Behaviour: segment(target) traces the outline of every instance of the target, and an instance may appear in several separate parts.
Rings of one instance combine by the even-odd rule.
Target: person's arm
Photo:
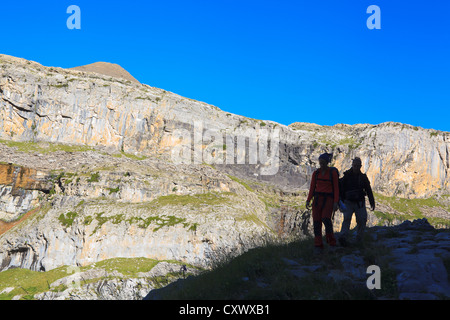
[[[311,200],[313,196],[314,191],[316,183],[316,176],[315,172],[313,172],[310,185],[309,193],[307,199],[307,201],[311,201]]]
[[[376,209],[375,208],[375,202],[373,193],[371,187],[370,182],[367,176],[368,175],[364,175],[365,185],[364,184],[365,191],[369,199],[369,202],[372,210]]]
[[[310,202],[314,194],[314,192],[316,181],[316,175],[314,171],[312,175],[311,182],[309,192],[306,202],[306,208],[309,209],[310,207]]]

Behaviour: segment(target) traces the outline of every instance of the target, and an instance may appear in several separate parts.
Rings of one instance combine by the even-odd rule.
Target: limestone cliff
[[[291,189],[306,188],[312,171],[317,165],[317,157],[322,151],[335,152],[334,165],[341,170],[349,168],[352,156],[360,156],[363,160],[363,171],[367,172],[375,190],[387,195],[400,195],[406,197],[426,197],[436,193],[450,194],[450,133],[395,123],[385,123],[378,125],[336,125],[332,127],[295,123],[288,127],[269,121],[256,120],[224,112],[215,106],[185,98],[170,92],[145,85],[99,74],[58,68],[48,68],[34,62],[8,56],[1,55],[0,104],[0,138],[15,141],[43,141],[57,143],[81,144],[91,146],[101,145],[115,150],[146,155],[157,153],[170,155],[174,148],[183,142],[179,135],[180,128],[186,130],[192,139],[186,147],[192,149],[189,158],[198,163],[213,163],[238,176],[272,182]],[[240,135],[248,140],[250,135],[260,142],[265,134],[272,135],[279,145],[276,174],[264,175],[265,162],[258,158],[253,162],[246,155],[244,165],[236,165],[236,158],[230,164],[217,156],[235,149]],[[203,153],[199,158],[195,157],[194,143],[199,142],[204,150],[213,140],[218,135],[217,146],[224,146],[210,162]],[[196,130],[200,130],[200,139],[196,142]]]
[[[0,163],[0,219],[7,221],[11,221],[16,219],[21,215],[33,209],[39,202],[39,197],[41,197],[52,189],[53,184],[50,175],[44,172],[29,168]]]
[[[375,190],[388,195],[397,195],[405,197],[424,197],[439,193],[448,194],[450,189],[450,133],[429,129],[424,129],[400,123],[389,122],[378,125],[349,125],[341,124],[330,127],[324,126],[311,126],[301,123],[294,123],[289,126],[300,134],[308,136],[310,143],[334,153],[334,165],[341,170],[351,167],[351,159],[358,155],[363,161],[362,171],[366,172]]]
[[[311,233],[310,212],[303,207],[310,179],[320,152],[334,152],[334,164],[341,172],[349,167],[353,157],[359,156],[377,194],[377,210],[369,219],[369,225],[393,223],[426,214],[437,224],[448,225],[450,205],[449,159],[450,133],[413,127],[396,123],[373,125],[336,125],[331,127],[300,123],[285,126],[271,121],[256,120],[225,112],[214,106],[133,81],[101,73],[42,66],[38,63],[0,54],[0,271],[16,267],[48,272],[66,265],[87,266],[103,260],[119,258],[142,258],[186,263],[194,267],[207,268],[218,259],[236,255],[267,242],[302,237]],[[336,231],[342,217],[337,213],[335,220]]]

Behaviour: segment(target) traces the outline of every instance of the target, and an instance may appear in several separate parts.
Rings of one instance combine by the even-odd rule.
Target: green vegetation
[[[104,224],[107,222],[110,222],[114,224],[120,224],[123,220],[124,222],[124,215],[122,214],[115,215],[111,216],[103,217],[104,212],[100,212],[95,215],[95,219],[97,221],[97,224],[95,228],[92,233],[93,234],[99,230],[102,226]],[[89,215],[84,218],[84,225],[90,225],[90,224],[94,219],[92,216]]]
[[[70,184],[77,175],[77,173],[64,172],[63,175],[64,176],[68,178],[64,180],[64,185],[66,185]]]
[[[54,287],[49,286],[57,280],[68,276],[73,273],[67,266],[62,266],[49,271],[43,272],[32,271],[27,269],[16,268],[0,272],[0,292],[4,291],[4,293],[0,293],[0,300],[10,300],[14,297],[20,295],[22,300],[27,300],[34,299],[34,295],[40,293],[50,291],[57,292],[68,288],[64,286]],[[140,257],[136,258],[114,258],[101,261],[84,267],[80,267],[80,271],[83,272],[92,269],[102,269],[109,273],[116,271],[123,275],[126,278],[137,277],[140,272],[148,272],[161,261],[153,259]],[[156,284],[168,285],[169,277],[174,276],[179,277],[179,275],[169,275],[163,279],[154,278],[148,279]],[[181,262],[170,260],[166,262],[182,264]],[[86,282],[91,282],[100,280],[102,279],[91,279]],[[4,290],[11,287],[11,290]],[[120,276],[115,277],[120,279]]]
[[[55,281],[68,275],[66,271],[66,267],[61,267],[45,272],[40,272],[17,268],[0,272],[0,292],[7,288],[15,288],[11,291],[6,293],[0,294],[0,300],[10,300],[17,295],[22,295],[22,299],[25,300],[33,299],[34,294],[47,291],[51,288],[49,285]]]
[[[71,211],[65,214],[63,212],[58,218],[59,222],[60,221],[63,226],[68,227],[72,226],[73,223],[78,214],[77,212],[71,212]]]
[[[85,216],[83,220],[83,224],[87,226],[94,222],[96,220],[96,225],[92,233],[93,234],[99,230],[105,223],[109,222],[113,224],[119,224],[123,222],[127,223],[131,225],[136,225],[141,228],[146,229],[151,225],[154,225],[153,232],[157,232],[159,230],[164,227],[171,227],[180,224],[185,228],[191,231],[196,231],[199,223],[191,223],[187,222],[186,218],[182,218],[172,215],[154,215],[147,217],[135,216],[127,218],[124,214],[118,214],[110,216],[104,216],[105,212],[101,212],[94,215],[95,216],[89,215]],[[72,224],[73,220],[71,222],[70,217],[63,216],[60,219],[61,223]]]
[[[316,147],[320,144],[325,144],[325,145],[330,147],[333,149],[338,146],[348,146],[350,150],[351,149],[357,149],[361,144],[356,141],[354,137],[348,137],[341,139],[338,141],[329,140],[327,136],[322,136],[318,139],[318,143],[317,141],[313,143],[313,146]]]
[[[397,215],[383,212],[376,210],[372,213],[379,219],[378,225],[380,226],[387,225],[392,225],[395,220],[399,218]]]
[[[118,191],[120,190],[119,187],[115,187],[117,188],[106,188],[109,190],[109,194],[120,192]]]
[[[125,151],[120,151],[120,153],[116,153],[112,155],[113,157],[120,158],[123,156],[133,160],[144,160],[148,158],[147,156],[140,156],[128,153],[123,152]]]
[[[155,232],[162,228],[166,226],[169,227],[179,224],[183,224],[183,227],[188,228],[188,230],[195,231],[198,225],[197,223],[193,224],[187,223],[185,218],[181,218],[173,216],[152,216],[147,218],[137,217],[133,217],[126,220],[131,224],[138,222],[138,227],[146,229],[152,222],[158,226],[153,229],[153,232]]]
[[[4,144],[9,147],[14,148],[21,152],[35,152],[43,154],[46,154],[59,151],[70,152],[82,152],[95,150],[94,148],[84,145],[72,145],[56,143],[33,142],[27,141],[19,141],[1,140],[0,138],[0,143]]]
[[[152,101],[153,100],[149,97],[144,97],[138,96],[140,97],[136,97],[135,99],[140,100],[148,100]]]
[[[140,257],[138,258],[114,258],[101,261],[95,264],[95,268],[99,268],[103,269],[108,272],[116,271],[128,277],[132,277],[137,276],[138,273],[152,271],[150,270],[160,262],[157,260]]]
[[[227,196],[233,195],[235,193],[225,192],[220,194],[212,193],[206,193],[190,195],[181,195],[173,194],[165,196],[161,196],[147,204],[143,204],[147,207],[153,208],[157,208],[162,206],[173,205],[184,206],[189,205],[193,206],[210,205],[217,205],[229,202]]]
[[[67,88],[68,86],[68,84],[66,83],[64,84],[50,85],[48,86],[59,88]]]
[[[358,143],[353,137],[346,137],[348,138],[341,139],[338,143],[338,145],[348,145],[349,147],[349,149],[357,149],[361,144],[362,143]]]
[[[423,207],[442,207],[445,209],[449,209],[446,208],[434,198],[420,198],[412,199],[402,198],[394,196],[389,197],[381,195],[382,194],[375,193],[376,199],[388,205],[399,212],[407,214],[411,218],[424,218],[422,211]]]
[[[258,225],[263,226],[267,229],[271,230],[269,227],[269,226],[259,219],[259,217],[255,214],[244,214],[240,216],[235,217],[236,221],[246,222],[250,222],[255,224]],[[273,229],[272,232],[274,232]]]
[[[230,179],[234,181],[239,183],[247,189],[248,191],[253,192],[253,190],[247,183],[240,179],[231,175],[227,175]]]
[[[388,197],[374,192],[375,200],[384,204],[401,213],[402,215],[377,211],[373,212],[380,220],[381,218],[380,224],[393,222],[396,218],[403,221],[406,220],[420,219],[426,217],[430,224],[436,227],[450,227],[450,219],[434,217],[427,217],[425,213],[427,208],[441,208],[450,213],[450,207],[440,202],[435,198],[420,198],[412,199],[402,198],[395,196]]]
[[[220,194],[210,193],[190,195],[178,195],[174,194],[160,197],[150,202],[143,202],[135,204],[118,203],[113,200],[114,206],[131,207],[133,212],[143,210],[151,215],[150,216],[138,215],[128,216],[124,214],[107,215],[108,207],[105,207],[103,211],[81,217],[80,222],[86,226],[96,223],[95,227],[92,234],[98,231],[106,223],[119,224],[123,222],[131,225],[133,224],[145,229],[151,226],[154,233],[164,227],[171,227],[179,224],[191,231],[197,231],[198,223],[188,222],[186,218],[178,217],[174,215],[157,215],[159,208],[166,206],[190,206],[193,208],[199,208],[205,206],[211,206],[225,204],[229,202],[229,197],[235,196],[235,193],[226,192]],[[71,226],[76,218],[81,216],[76,212],[69,212],[60,214],[58,220],[66,227]],[[84,205],[90,206],[82,200],[75,208],[78,211],[82,210]],[[100,198],[96,201],[106,201],[109,207],[111,203],[110,199]],[[247,217],[247,219],[255,219],[255,217]],[[115,188],[111,190],[114,192],[119,189]]]
[[[258,193],[258,197],[265,205],[267,211],[271,208],[277,208],[279,209],[284,208],[288,208],[292,210],[302,210],[306,208],[305,203],[307,196],[302,194],[297,196],[281,196],[275,193],[271,193],[259,191]]]
[[[247,119],[244,118],[244,119],[241,118],[238,125],[239,126],[247,124],[248,120],[247,122]]]
[[[441,218],[437,217],[427,217],[428,222],[433,226],[439,228],[450,228],[450,219]]]
[[[328,138],[323,136],[321,136],[318,140],[319,143],[324,144],[327,146],[331,147],[333,150],[338,144],[338,143],[334,141],[328,140]]]
[[[94,172],[96,173],[92,173],[90,178],[86,181],[89,182],[98,182],[99,180],[99,176],[100,178],[99,172]]]

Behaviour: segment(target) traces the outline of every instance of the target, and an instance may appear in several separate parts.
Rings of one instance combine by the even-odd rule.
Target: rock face
[[[8,56],[1,55],[0,106],[0,138],[17,141],[45,141],[95,146],[99,145],[126,152],[144,154],[165,153],[171,160],[213,164],[237,176],[267,181],[290,188],[306,188],[312,171],[317,165],[318,154],[326,151],[335,153],[334,165],[341,171],[350,167],[353,156],[360,156],[363,161],[363,166],[376,190],[388,195],[415,197],[429,196],[437,192],[449,195],[450,145],[450,133],[424,129],[396,123],[386,123],[378,125],[338,125],[330,127],[299,123],[294,123],[288,127],[269,121],[256,120],[224,112],[214,106],[182,97],[164,90],[95,73],[88,73],[58,68],[47,68],[33,62]],[[259,148],[274,149],[274,157],[268,152],[252,152],[250,140],[256,142]],[[174,156],[174,152],[184,151],[184,156]],[[239,145],[240,138],[247,140],[247,144]]]
[[[120,68],[99,64],[76,70],[45,67],[37,63],[0,54],[0,271],[18,267],[38,271],[49,271],[65,265],[86,266],[106,259],[142,257],[161,260],[175,260],[206,269],[215,261],[236,255],[267,242],[302,237],[311,233],[310,212],[303,207],[311,175],[316,166],[319,153],[334,151],[334,164],[341,172],[349,166],[353,157],[359,156],[375,190],[385,195],[398,195],[414,198],[438,195],[445,200],[450,193],[449,176],[450,133],[424,129],[393,123],[374,125],[338,125],[329,127],[298,123],[289,126],[244,117],[224,112],[216,107],[127,79]],[[449,215],[444,207],[439,207],[439,218]],[[370,226],[379,222],[372,216],[369,220]]]
[[[53,185],[50,175],[44,172],[29,168],[0,163],[0,219],[6,221],[11,221],[16,219],[21,215],[29,211],[39,204],[39,199],[44,193],[48,193],[51,189]]]
[[[119,168],[100,171],[84,167],[88,174],[79,173],[59,174],[55,182],[56,191],[43,202],[41,209],[17,227],[10,230],[0,238],[1,248],[0,253],[1,269],[19,267],[39,271],[50,270],[63,265],[85,265],[113,257],[142,257],[167,260],[180,260],[193,265],[207,267],[210,259],[215,259],[217,252],[237,254],[270,238],[272,233],[266,222],[267,217],[264,211],[264,203],[242,186],[221,173],[207,166],[186,170],[156,163],[150,159],[130,163],[127,169],[127,161],[121,162],[113,157],[103,156],[103,164],[122,164]],[[159,166],[159,172],[152,166]]]
[[[399,123],[389,122],[378,125],[336,125],[332,127],[313,127],[300,123],[295,123],[289,126],[301,134],[310,137],[310,143],[327,146],[329,150],[334,152],[334,165],[341,171],[350,167],[352,158],[358,156],[362,159],[363,165],[362,171],[367,173],[369,179],[376,190],[387,195],[396,195],[406,197],[424,197],[432,195],[438,192],[447,193],[450,187],[450,133],[440,131],[424,129]]]

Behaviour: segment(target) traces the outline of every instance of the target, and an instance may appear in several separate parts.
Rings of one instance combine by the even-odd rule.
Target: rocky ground
[[[335,268],[330,268],[322,263],[309,265],[303,265],[298,261],[285,259],[293,275],[299,278],[306,277],[319,270],[326,270],[323,275],[328,279],[335,282],[348,282],[365,286],[368,278],[373,272],[367,273],[368,264],[372,263],[375,265],[380,264],[381,277],[387,275],[391,277],[392,285],[396,285],[392,289],[393,296],[374,295],[377,299],[392,298],[405,299],[417,300],[430,299],[450,299],[450,286],[448,275],[450,268],[450,230],[438,230],[429,225],[426,219],[406,221],[396,227],[373,227],[368,231],[369,243],[365,245],[356,244],[356,248],[344,251],[339,257],[339,265]],[[383,255],[380,250],[378,255],[373,251],[383,249],[388,249]]]
[[[431,300],[450,299],[450,285],[448,276],[450,271],[450,231],[446,229],[435,229],[424,219],[404,222],[394,227],[369,227],[362,244],[351,240],[349,247],[326,247],[320,252],[313,251],[311,239],[300,240],[289,244],[268,244],[264,247],[253,249],[233,259],[224,254],[224,260],[217,260],[213,270],[206,270],[174,261],[160,261],[141,258],[129,259],[123,258],[107,260],[83,267],[62,267],[46,272],[39,272],[22,269],[11,269],[0,273],[0,299],[73,300],[103,300],[216,299],[265,299],[269,300],[288,299],[374,299]],[[377,281],[369,280],[373,272],[367,269],[371,266],[379,267],[380,277]],[[367,283],[375,285],[370,290]]]
[[[215,271],[199,276],[177,281],[162,289],[150,291],[145,299],[317,299],[380,299],[425,300],[450,299],[450,285],[448,276],[450,271],[450,231],[446,229],[436,229],[429,225],[426,219],[407,221],[395,227],[374,227],[368,229],[363,243],[350,242],[348,247],[325,248],[321,253],[312,251],[312,240],[306,240],[287,246],[277,246],[263,250],[250,252],[242,256],[239,261],[223,264]],[[368,266],[378,266],[380,271],[379,287],[368,289],[367,282],[375,284],[374,280],[368,278],[374,274]]]

